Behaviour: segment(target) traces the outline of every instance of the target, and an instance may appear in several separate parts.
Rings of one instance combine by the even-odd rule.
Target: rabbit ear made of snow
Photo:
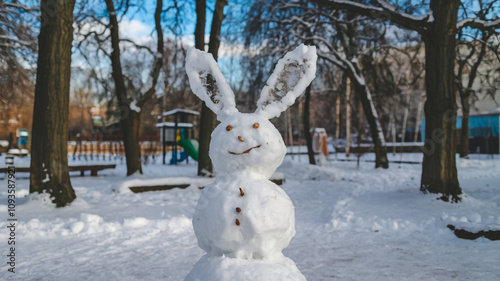
[[[279,60],[273,73],[266,83],[257,102],[257,108],[256,113],[262,114],[270,119],[278,116],[295,102],[296,98],[302,94],[315,77],[317,56],[315,46],[307,46],[302,44],[292,51],[287,53],[283,58]]]
[[[217,119],[221,121],[225,119],[230,115],[238,111],[235,105],[235,96],[227,82],[223,76],[217,63],[213,58],[212,54],[198,50],[192,47],[188,50],[186,60],[186,70],[192,91],[217,115]]]

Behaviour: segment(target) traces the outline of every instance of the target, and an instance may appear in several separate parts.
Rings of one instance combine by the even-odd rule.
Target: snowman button
[[[239,188],[240,192],[240,196],[243,197],[245,193],[243,191],[241,187]]]
[[[240,224],[240,223],[238,219],[236,219],[235,223],[238,227]]]
[[[239,213],[241,212],[241,208],[240,207],[236,207],[236,212]]]

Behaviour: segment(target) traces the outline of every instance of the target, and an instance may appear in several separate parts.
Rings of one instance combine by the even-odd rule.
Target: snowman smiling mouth
[[[233,152],[229,151],[228,152],[233,155],[240,155],[248,153],[253,149],[260,148],[261,146],[262,145],[257,145],[257,146],[250,148],[240,153]]]

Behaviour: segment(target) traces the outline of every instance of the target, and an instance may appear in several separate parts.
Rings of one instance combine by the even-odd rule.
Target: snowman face
[[[286,148],[279,132],[268,119],[258,114],[234,113],[217,126],[213,133],[210,148],[210,156],[213,162],[215,169],[218,173],[241,173],[251,177],[261,178],[259,177],[270,178],[281,163],[286,152]]]

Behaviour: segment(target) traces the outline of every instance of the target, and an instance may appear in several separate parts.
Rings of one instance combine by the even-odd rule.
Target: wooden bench
[[[30,172],[30,167],[15,167],[15,171],[18,172]],[[4,167],[0,168],[0,173],[7,173],[10,169],[7,167]]]
[[[80,171],[80,175],[83,176],[85,171],[91,171],[91,176],[97,176],[98,171],[100,171],[106,169],[112,169],[116,168],[116,164],[108,164],[106,165],[85,165],[69,166],[69,171]]]
[[[100,171],[106,169],[112,169],[116,168],[116,164],[108,164],[106,165],[81,165],[69,166],[69,171],[80,171],[80,175],[83,176],[85,171],[91,171],[91,176],[97,176],[98,171]],[[15,167],[15,171],[18,172],[30,172],[30,167]],[[2,167],[4,168],[0,168],[0,173],[7,173],[9,169],[8,167]]]
[[[188,178],[183,182],[164,184],[153,184],[147,185],[147,183],[144,185],[137,185],[129,186],[129,189],[134,193],[139,193],[151,191],[159,191],[168,190],[176,188],[184,189],[188,187],[192,184],[198,185],[199,188],[202,189],[213,181],[208,178],[203,179],[203,181],[208,181],[205,183],[200,183],[199,181],[200,179],[195,180],[191,180],[191,183]],[[284,173],[276,172],[270,179],[270,181],[278,185],[283,185],[285,181]],[[168,178],[164,180],[168,183]]]
[[[129,187],[132,192],[135,193],[139,193],[151,191],[158,191],[169,190],[175,188],[185,189],[186,188],[190,186],[190,184],[180,184],[170,185],[166,184],[164,185],[142,186],[133,186]]]

